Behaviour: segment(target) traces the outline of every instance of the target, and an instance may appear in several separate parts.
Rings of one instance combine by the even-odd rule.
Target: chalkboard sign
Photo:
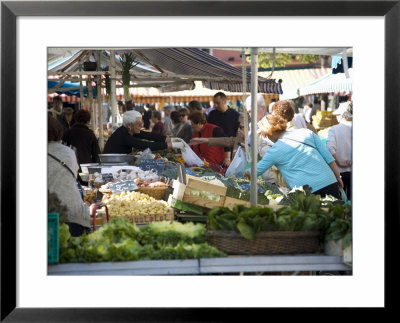
[[[165,164],[164,165],[164,160],[160,159],[141,159],[140,162],[139,166],[142,170],[146,171],[151,170],[153,169],[159,176],[164,170]]]
[[[100,175],[102,176],[104,182],[107,183],[112,181],[113,179],[113,174],[111,173],[105,173]]]
[[[101,167],[88,167],[89,174],[95,174],[96,172],[100,174],[101,172]]]
[[[110,183],[108,185],[111,190],[113,194],[119,193],[127,191],[130,191],[138,189],[137,185],[131,180],[121,180],[121,181]]]

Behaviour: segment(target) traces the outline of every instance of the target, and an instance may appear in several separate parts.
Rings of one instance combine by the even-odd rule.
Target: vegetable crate
[[[209,230],[207,233],[207,239],[209,244],[224,252],[229,255],[260,255],[283,254],[306,254],[319,252],[319,232],[297,231],[278,231],[260,232],[251,240],[245,238],[237,231]]]
[[[175,216],[175,212],[174,209],[170,208],[168,213],[164,214],[157,214],[151,215],[145,214],[147,215],[141,215],[125,216],[123,217],[127,219],[133,224],[148,224],[152,222],[159,221],[173,221]]]
[[[48,213],[48,264],[51,264],[58,263],[59,259],[59,214],[57,213]]]
[[[173,194],[173,198],[179,200],[183,202],[192,204],[208,208],[212,208],[220,206],[223,206],[225,201],[227,188],[223,186],[211,183],[205,180],[195,177],[196,176],[187,175],[187,185],[183,184],[178,181],[174,181],[173,186],[174,190]]]

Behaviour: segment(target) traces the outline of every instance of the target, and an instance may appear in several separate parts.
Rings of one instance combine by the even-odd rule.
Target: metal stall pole
[[[98,113],[99,115],[99,145],[100,151],[103,151],[104,146],[103,115],[103,104],[101,86],[102,78],[101,80],[101,75],[98,75],[97,90]],[[97,70],[101,72],[101,55],[100,51],[97,51],[96,56],[97,66]]]
[[[258,81],[258,48],[251,48],[251,186],[250,191],[251,201],[251,206],[257,205],[257,156],[258,152],[257,141],[257,103]]]
[[[246,59],[245,48],[243,48],[241,52],[242,56],[242,74],[243,96],[243,105],[244,135],[245,153],[247,162],[251,161],[250,160],[249,148],[248,141],[248,134],[249,130],[248,123],[248,115],[247,110],[245,106],[245,102],[247,97],[247,78],[246,63]]]
[[[115,58],[115,50],[111,50],[110,53],[110,73],[111,91],[112,121],[112,128],[114,132],[117,128],[117,117],[118,109],[117,111],[116,92],[116,73],[115,69],[116,65]]]

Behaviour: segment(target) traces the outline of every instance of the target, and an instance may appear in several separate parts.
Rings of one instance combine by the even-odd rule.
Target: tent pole
[[[116,72],[115,68],[116,68],[115,54],[115,50],[111,50],[110,53],[110,71],[111,91],[111,96],[112,116],[112,127],[113,131],[116,130],[117,126],[117,113],[116,90]]]
[[[251,206],[257,205],[257,157],[258,153],[257,140],[257,103],[258,81],[258,48],[251,48],[251,175],[251,186],[250,190],[251,202]]]
[[[98,104],[99,124],[99,145],[100,151],[102,151],[104,147],[104,143],[103,124],[103,104],[102,100],[101,83],[101,75],[98,76],[97,89],[97,100]],[[100,51],[96,51],[97,71],[101,70],[101,58]]]
[[[84,107],[84,91],[83,84],[82,79],[83,81],[83,77],[84,76],[80,75],[80,109],[83,109]],[[79,63],[79,69],[81,72],[81,60]]]
[[[245,106],[245,102],[247,97],[247,78],[246,65],[246,61],[245,48],[243,48],[241,53],[242,55],[242,73],[243,93],[243,109],[244,129],[244,139],[245,149],[246,159],[249,163],[250,159],[249,151],[248,138],[248,131],[249,133],[248,124],[248,115],[247,110]]]

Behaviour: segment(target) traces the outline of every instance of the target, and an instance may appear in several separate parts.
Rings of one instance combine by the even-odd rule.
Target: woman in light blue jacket
[[[290,188],[298,187],[306,185],[310,186],[313,194],[318,194],[322,196],[331,195],[341,200],[340,187],[344,186],[334,159],[317,135],[308,129],[296,129],[287,131],[287,121],[281,117],[276,115],[267,116],[269,124],[268,128],[263,133],[275,143],[257,164],[257,176],[262,174],[274,164],[279,170]],[[246,174],[250,175],[249,170]]]

